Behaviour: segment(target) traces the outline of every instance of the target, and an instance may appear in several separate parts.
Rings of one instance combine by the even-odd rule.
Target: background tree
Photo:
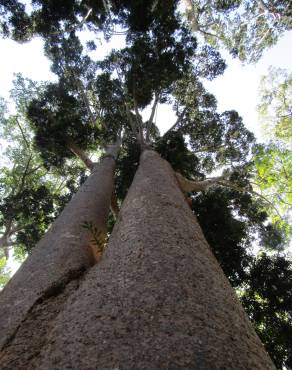
[[[55,202],[59,196],[53,194],[53,182],[46,178],[46,174],[38,156],[32,149],[32,138],[28,129],[27,125],[23,125],[23,122],[20,117],[15,115],[7,118],[2,116],[1,126],[2,136],[7,147],[3,157],[4,162],[1,173],[1,224],[3,232],[1,239],[1,247],[5,252],[6,257],[8,257],[8,247],[17,245],[23,247],[23,253],[27,252],[36,242],[47,228],[54,217]]]
[[[263,128],[263,132],[265,136],[270,138],[288,142],[292,139],[292,81],[292,74],[287,70],[276,68],[270,66],[267,75],[263,76],[262,77],[260,85],[259,94],[260,102],[257,108],[258,110],[259,118]]]
[[[264,50],[274,45],[285,31],[291,29],[291,19],[292,11],[290,1],[247,1],[243,0],[229,1],[210,1],[184,0],[186,15],[191,27],[192,31],[200,34],[205,40],[208,43],[215,47],[224,47],[230,52],[232,56],[237,57],[244,62],[255,62],[259,60]]]
[[[289,211],[291,208],[292,203],[291,194],[292,189],[291,178],[291,165],[292,163],[291,150],[276,142],[266,145],[258,145],[255,147],[254,154],[255,171],[254,184],[268,201],[267,208],[275,223],[281,224],[289,233],[289,228],[285,220],[288,221],[289,217]]]
[[[292,368],[291,343],[292,336],[291,327],[291,302],[292,270],[289,255],[282,255],[276,254],[272,256],[262,252],[258,256],[251,266],[249,275],[247,281],[248,288],[243,291],[241,299],[244,307],[254,323],[257,333],[265,345],[269,353],[273,353],[273,360],[279,370],[284,366],[288,369]]]
[[[291,208],[292,200],[291,195],[292,189],[291,180],[291,147],[290,149],[292,119],[291,112],[291,106],[292,102],[291,98],[292,86],[291,77],[288,71],[271,67],[270,66],[268,75],[262,77],[260,88],[260,97],[261,101],[258,107],[258,112],[264,135],[269,141],[268,144],[262,144],[255,147],[254,152],[255,175],[254,178],[255,185],[259,190],[270,202],[268,207],[273,222],[283,229],[289,239],[291,234],[289,228],[289,212]]]

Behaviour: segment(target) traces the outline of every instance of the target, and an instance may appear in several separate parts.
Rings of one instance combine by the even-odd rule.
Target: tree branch
[[[205,146],[200,149],[192,151],[194,152],[192,153],[208,152],[213,152],[217,151],[217,150],[225,147],[226,146],[222,145],[217,147],[211,146]]]
[[[158,103],[159,99],[159,94],[156,93],[150,116],[146,126],[146,142],[148,143],[150,139],[150,133],[153,122],[154,117]]]
[[[21,132],[21,134],[26,145],[29,150],[30,148],[30,147],[29,143],[26,138],[23,130],[18,120],[17,116],[14,118],[16,118],[16,122]]]
[[[79,158],[80,158],[87,168],[91,171],[93,170],[95,163],[91,161],[91,160],[85,152],[74,143],[71,139],[67,139],[66,143],[69,150]]]
[[[81,25],[82,27],[90,15],[92,11],[92,8],[88,8],[88,11],[86,15],[83,19],[79,24],[78,26],[80,27]]]
[[[180,187],[183,192],[187,193],[195,191],[196,192],[203,191],[207,190],[210,186],[214,185],[224,178],[225,177],[216,177],[208,179],[201,181],[195,181],[187,179],[182,175],[176,171],[175,175],[179,184]]]
[[[188,108],[184,108],[184,109],[178,117],[176,122],[166,131],[162,137],[163,138],[171,131],[175,129],[176,127],[181,121],[184,117],[185,113],[187,109]]]
[[[138,130],[138,141],[143,148],[144,143],[143,128],[142,126],[143,124],[142,118],[139,112],[137,102],[135,96],[135,89],[133,92],[134,100],[133,98],[134,103],[134,107],[136,119]]]
[[[88,11],[84,18],[77,24],[70,27],[69,27],[67,31],[65,31],[63,32],[69,33],[76,30],[84,25],[86,21],[92,12],[93,9],[88,7],[85,4],[85,6],[88,10]],[[53,32],[50,34],[55,35],[62,35],[63,31],[64,30],[60,30],[60,31]]]
[[[18,190],[18,194],[21,190],[22,192],[23,186],[24,188],[25,179],[28,173],[28,169],[32,158],[32,154],[30,154],[28,160],[23,174],[21,180],[20,185]]]
[[[205,35],[213,37],[220,39],[221,38],[217,35],[203,30],[203,29],[200,28],[197,30]]]
[[[272,202],[268,200],[265,196],[253,190],[249,189],[241,188],[233,184],[228,181],[218,181],[217,183],[220,185],[227,187],[229,187],[240,192],[247,192],[252,194],[262,199],[272,207],[280,218],[281,220],[282,218],[278,210]]]
[[[134,121],[132,117],[131,112],[129,108],[128,104],[125,98],[123,97],[123,102],[125,107],[126,113],[127,118],[133,133],[138,141],[139,141],[139,132],[137,124]],[[117,67],[115,69],[120,83],[122,86],[122,79],[120,75],[120,73]],[[114,83],[123,96],[124,94],[125,93],[123,89],[114,81]],[[127,91],[126,92],[127,94]]]
[[[268,200],[265,196],[255,191],[250,189],[242,188],[232,183],[224,178],[224,176],[212,178],[201,181],[195,181],[189,180],[179,173],[175,173],[177,179],[180,187],[182,191],[187,193],[190,192],[206,191],[209,187],[217,184],[226,187],[228,187],[242,193],[243,192],[250,193],[262,199],[274,209],[278,216],[282,219],[282,217],[277,209],[272,202]]]
[[[196,16],[195,12],[195,8],[193,3],[192,0],[184,0],[186,10],[186,14],[187,18],[191,25],[191,28],[193,32],[197,32],[199,30],[198,19],[198,15]]]
[[[95,124],[95,118],[91,110],[90,104],[87,96],[84,90],[84,88],[83,84],[73,71],[71,71],[71,75],[72,75],[76,85],[77,89],[80,93],[87,110],[90,117],[91,124],[94,126]]]
[[[131,127],[132,131],[135,136],[138,141],[139,139],[139,133],[137,125],[134,121],[131,115],[131,113],[129,109],[128,105],[125,101],[126,114],[128,119],[128,121]]]
[[[35,172],[39,169],[43,167],[43,165],[41,164],[36,167],[27,172],[27,175],[30,175]]]
[[[122,138],[120,134],[114,143],[112,144],[108,144],[106,148],[105,154],[102,156],[104,157],[108,156],[114,158],[116,161],[122,142]]]
[[[115,143],[107,146],[105,155],[103,157],[109,156],[115,159],[116,161],[122,142],[122,134],[120,134],[117,139]],[[118,204],[116,195],[114,191],[112,192],[111,203],[111,210],[113,214],[113,216],[117,219],[119,212],[119,206]]]

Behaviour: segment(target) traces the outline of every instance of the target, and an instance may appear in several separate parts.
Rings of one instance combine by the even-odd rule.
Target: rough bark
[[[89,223],[100,238],[106,234],[106,222],[110,204],[113,187],[113,179],[115,164],[113,157],[105,157],[95,167],[92,173],[42,239],[34,249],[32,253],[0,294],[0,349],[2,349],[0,356],[1,369],[17,369],[22,368],[29,369],[24,360],[27,356],[33,358],[40,349],[42,341],[52,322],[66,300],[72,286],[77,286],[85,271],[95,263],[94,251],[97,246],[92,242],[95,237],[92,232],[84,227],[85,222]],[[4,356],[8,353],[8,357]]]
[[[24,369],[55,370],[59,369],[132,370],[228,370],[276,370],[254,331],[236,296],[211,251],[194,216],[185,201],[171,167],[154,152],[146,149],[141,157],[141,162],[133,183],[121,210],[107,249],[99,265],[92,268],[75,294],[71,296],[57,318],[44,346],[34,361],[34,366],[29,361]]]

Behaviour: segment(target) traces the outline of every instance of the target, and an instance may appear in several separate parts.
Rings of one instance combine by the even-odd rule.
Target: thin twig
[[[32,158],[32,154],[30,154],[30,155],[27,162],[24,173],[23,174],[21,179],[20,186],[18,190],[18,194],[19,193],[21,192],[23,188],[25,183],[25,179],[27,175],[29,166]]]
[[[21,132],[23,139],[24,140],[26,145],[29,150],[30,148],[30,147],[29,143],[26,138],[23,130],[18,120],[17,116],[14,118],[16,118],[16,122]]]
[[[184,117],[185,113],[187,109],[188,108],[184,108],[184,109],[178,117],[176,122],[167,130],[161,138],[164,138],[170,131],[174,130]]]
[[[67,31],[64,32],[68,33],[72,33],[71,32],[76,30],[80,28],[84,25],[91,13],[92,13],[93,9],[91,8],[85,7],[89,10],[88,11],[84,18],[77,24],[70,27],[69,27]],[[51,33],[51,35],[55,36],[62,35],[63,31],[64,30],[59,30],[61,31],[56,31]]]
[[[136,119],[138,130],[138,140],[141,146],[144,142],[143,131],[143,126],[142,128],[143,122],[141,116],[139,112],[137,102],[135,96],[135,90],[133,93],[134,97],[133,102],[134,100],[134,107]]]
[[[30,175],[35,172],[39,169],[43,167],[43,165],[41,164],[36,167],[27,172],[27,175]]]
[[[203,30],[203,29],[200,28],[197,30],[205,35],[213,37],[220,39],[221,38],[217,35]]]

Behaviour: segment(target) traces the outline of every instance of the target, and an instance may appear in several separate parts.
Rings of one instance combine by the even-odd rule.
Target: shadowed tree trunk
[[[50,370],[64,369],[129,370],[224,370],[276,370],[269,358],[214,256],[213,256],[198,224],[183,196],[171,167],[153,151],[145,150],[141,157],[141,162],[133,183],[121,210],[107,249],[100,263],[89,271],[77,292],[71,295],[59,316],[52,323],[52,330],[47,333],[46,343],[20,368]],[[7,348],[2,359],[7,366],[2,369],[9,369],[10,364],[6,360],[15,348],[18,340],[16,335]]]
[[[51,318],[56,316],[61,309],[71,291],[77,289],[80,281],[86,270],[94,264],[98,256],[95,252],[97,247],[92,241],[98,237],[102,239],[106,233],[106,224],[113,188],[113,180],[115,165],[114,155],[111,153],[102,159],[94,168],[92,173],[63,211],[18,271],[0,294],[0,346],[3,350],[0,355],[1,369],[15,369],[22,368],[20,364],[25,363],[27,346],[31,346],[32,350],[41,344],[50,323]],[[6,362],[1,360],[6,347],[16,339],[20,330],[22,337],[18,340],[11,358],[11,362],[6,367]],[[84,227],[84,223],[90,225],[89,229]],[[25,326],[25,335],[20,329]]]

